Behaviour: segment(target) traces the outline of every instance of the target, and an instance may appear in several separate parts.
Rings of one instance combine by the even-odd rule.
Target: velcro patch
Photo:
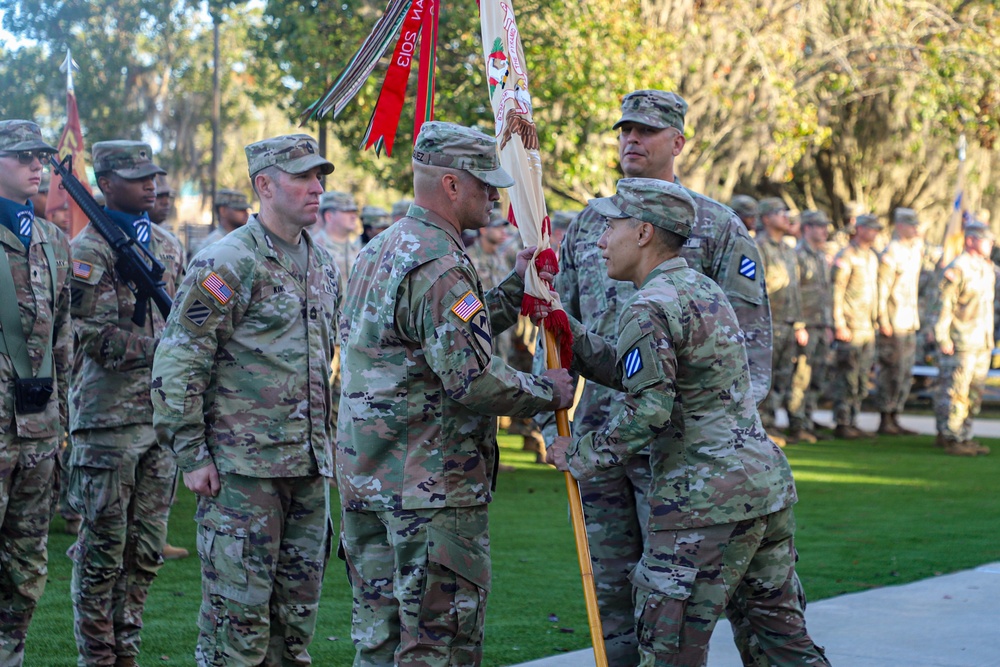
[[[632,348],[626,355],[623,361],[623,365],[626,378],[631,378],[643,368],[643,365],[640,351],[638,346]]]
[[[94,267],[91,264],[77,260],[73,260],[73,274],[75,278],[86,279],[90,278]]]
[[[757,263],[745,255],[741,256],[739,271],[740,275],[751,280],[756,280]]]
[[[211,294],[221,305],[225,305],[233,297],[233,291],[217,273],[212,272],[202,281],[201,286]]]
[[[492,355],[492,340],[489,332],[488,321],[485,310],[480,310],[470,326],[473,334],[479,344],[481,345],[482,349]]]
[[[483,304],[471,289],[465,294],[451,307],[451,311],[464,322],[468,322],[476,312],[483,308]]]
[[[184,314],[185,317],[192,321],[195,325],[200,327],[204,325],[212,311],[209,306],[196,299],[188,307]]]

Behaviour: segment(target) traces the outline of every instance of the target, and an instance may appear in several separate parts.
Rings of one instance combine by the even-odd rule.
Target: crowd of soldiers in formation
[[[96,142],[91,157],[107,217],[162,264],[172,309],[135,318],[136,298],[116,270],[116,254],[91,224],[68,242],[64,210],[43,221],[43,164],[55,151],[32,121],[0,121],[0,236],[8,266],[0,268],[1,419],[0,664],[22,665],[31,617],[45,586],[48,524],[57,505],[74,533],[71,593],[79,665],[136,666],[146,598],[165,557],[187,555],[166,543],[167,519],[180,478],[196,496],[202,595],[195,660],[200,665],[307,664],[329,554],[343,557],[352,594],[355,665],[480,665],[485,611],[491,581],[487,514],[498,468],[497,417],[543,460],[579,479],[609,665],[703,665],[715,622],[728,615],[745,665],[829,665],[805,630],[803,589],[795,572],[794,483],[773,419],[778,407],[788,410],[791,443],[825,437],[811,419],[824,387],[831,383],[838,438],[866,437],[855,424],[876,352],[881,435],[908,433],[898,419],[906,400],[918,334],[935,347],[939,359],[938,444],[949,454],[973,456],[989,452],[969,437],[993,343],[992,233],[980,222],[966,225],[964,253],[936,273],[919,270],[935,260],[919,241],[917,213],[903,208],[893,212],[894,236],[878,254],[873,247],[884,225],[862,212],[849,221],[850,240],[829,241],[830,220],[820,211],[803,211],[794,227],[784,200],[737,197],[730,208],[680,185],[672,163],[684,148],[687,104],[675,93],[644,89],[624,96],[617,130],[622,178],[613,197],[592,200],[582,212],[552,214],[552,243],[559,248],[560,274],[543,276],[559,294],[574,334],[572,370],[544,370],[536,324],[518,314],[532,248],[523,249],[498,207],[499,190],[515,183],[500,164],[493,137],[450,123],[428,122],[418,136],[412,161],[414,198],[384,209],[357,206],[350,193],[323,190],[333,168],[307,134],[281,135],[245,147],[257,214],[243,189],[222,189],[214,202],[218,228],[188,253],[163,227],[173,195],[148,143],[126,140]],[[572,437],[556,436],[552,412],[575,405]],[[339,535],[328,508],[332,483],[342,499]]]

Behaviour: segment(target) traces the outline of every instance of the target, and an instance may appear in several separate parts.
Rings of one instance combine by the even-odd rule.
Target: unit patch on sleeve
[[[233,291],[221,278],[217,273],[212,272],[201,282],[201,286],[213,296],[221,305],[225,305],[233,297]]]
[[[200,327],[204,325],[212,311],[206,304],[196,298],[188,307],[184,314],[188,319],[192,321],[195,325]]]
[[[86,280],[92,275],[93,267],[91,264],[77,260],[73,260],[73,273],[74,277]]]
[[[464,322],[468,322],[476,312],[483,308],[483,304],[471,289],[465,294],[451,307],[451,311]]]
[[[757,263],[745,255],[741,257],[739,272],[739,274],[751,280],[755,280],[756,278]]]
[[[643,368],[643,365],[640,350],[638,346],[636,346],[626,354],[623,363],[626,378],[631,378]]]

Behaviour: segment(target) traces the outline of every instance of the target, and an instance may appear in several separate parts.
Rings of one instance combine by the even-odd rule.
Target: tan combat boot
[[[900,435],[909,436],[918,435],[918,432],[907,428],[900,424],[898,417],[898,413],[891,413],[891,419],[897,430]]]
[[[988,455],[991,451],[989,447],[981,444],[979,441],[972,439],[962,442],[963,445],[973,448],[977,453],[977,455]]]
[[[817,442],[817,437],[808,431],[800,429],[789,432],[788,438],[788,442],[794,444],[807,443],[812,444]]]
[[[890,413],[882,412],[880,422],[877,432],[880,435],[900,435],[901,433],[898,426],[894,422]]]
[[[944,449],[946,454],[954,456],[973,457],[978,456],[978,450],[968,442],[960,442],[949,437],[946,441]]]
[[[186,558],[190,555],[188,550],[184,548],[178,547],[168,544],[166,544],[163,549],[162,554],[164,560],[177,560]]]

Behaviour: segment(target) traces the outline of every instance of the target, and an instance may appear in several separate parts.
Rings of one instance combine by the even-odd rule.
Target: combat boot
[[[834,431],[835,438],[851,440],[863,439],[873,437],[873,434],[859,429],[852,425],[848,425],[838,424]]]
[[[963,442],[962,444],[972,448],[976,451],[977,455],[988,455],[991,451],[989,447],[982,445],[979,441],[972,439]]]
[[[807,443],[812,444],[817,442],[817,437],[808,431],[801,429],[789,430],[788,441],[789,443],[794,444]]]
[[[190,555],[188,550],[184,548],[178,547],[168,544],[166,544],[163,549],[162,554],[164,560],[177,560],[186,558]]]
[[[134,656],[117,656],[116,658],[115,667],[139,667]]]
[[[978,455],[978,450],[968,442],[960,442],[951,438],[947,439],[944,447],[946,455],[969,457],[974,457]]]
[[[900,424],[898,417],[898,413],[891,413],[890,417],[899,434],[901,435],[908,436],[918,435],[918,432],[907,428]]]
[[[900,435],[901,433],[900,429],[894,422],[890,413],[882,412],[880,422],[877,432],[880,435]]]
[[[766,435],[779,447],[784,447],[787,445],[787,441],[785,437],[778,433],[777,430],[772,428],[773,429],[765,429]]]

